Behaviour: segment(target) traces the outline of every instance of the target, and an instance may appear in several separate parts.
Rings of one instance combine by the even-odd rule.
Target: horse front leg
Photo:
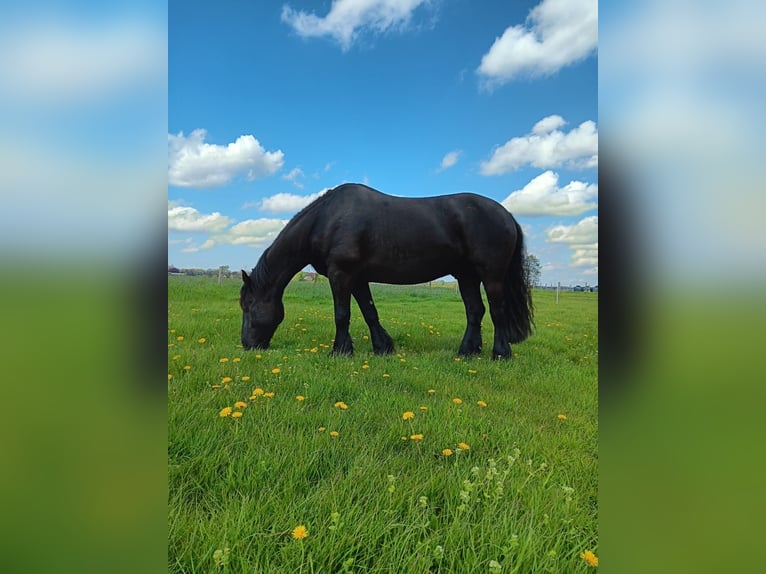
[[[340,272],[334,272],[329,275],[330,283],[333,296],[335,322],[336,330],[335,339],[331,355],[353,355],[353,343],[349,332],[350,318],[351,277],[347,274]]]
[[[352,293],[362,313],[363,317],[369,328],[374,352],[378,355],[394,353],[394,344],[393,340],[380,323],[378,313],[375,307],[371,292],[367,282],[357,283],[352,291]]]

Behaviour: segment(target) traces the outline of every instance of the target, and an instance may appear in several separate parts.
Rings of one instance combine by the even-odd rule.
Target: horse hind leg
[[[502,281],[484,281],[484,287],[490,307],[490,313],[494,327],[494,338],[492,354],[492,359],[510,359],[512,354],[510,344],[509,311],[507,303],[505,299],[505,292]]]
[[[391,354],[394,352],[394,344],[393,340],[380,323],[378,313],[374,303],[368,283],[364,282],[355,286],[352,293],[362,313],[363,317],[369,328],[374,353],[378,355]]]
[[[467,324],[464,336],[458,351],[459,355],[466,356],[480,354],[482,346],[481,323],[486,310],[482,300],[480,289],[480,283],[477,277],[463,277],[458,279],[459,290],[465,306]]]

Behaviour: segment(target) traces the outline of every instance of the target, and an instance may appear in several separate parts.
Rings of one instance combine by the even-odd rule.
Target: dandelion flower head
[[[299,540],[308,537],[308,532],[307,528],[303,525],[298,525],[293,529],[291,534],[293,539]]]
[[[580,554],[581,557],[589,566],[596,567],[598,566],[599,560],[597,556],[590,550],[586,550]]]

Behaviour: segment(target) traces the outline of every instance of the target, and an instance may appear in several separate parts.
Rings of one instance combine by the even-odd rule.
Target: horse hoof
[[[394,354],[394,348],[383,348],[381,349],[373,349],[374,354],[377,355],[381,356],[386,355],[390,355]]]
[[[351,357],[353,354],[353,348],[349,349],[335,349],[331,350],[329,354],[330,354],[331,357]]]

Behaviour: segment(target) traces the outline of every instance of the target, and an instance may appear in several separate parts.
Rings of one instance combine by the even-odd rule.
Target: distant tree
[[[524,266],[527,279],[529,285],[534,286],[538,285],[541,277],[541,265],[539,259],[533,254],[525,254],[524,259]]]

